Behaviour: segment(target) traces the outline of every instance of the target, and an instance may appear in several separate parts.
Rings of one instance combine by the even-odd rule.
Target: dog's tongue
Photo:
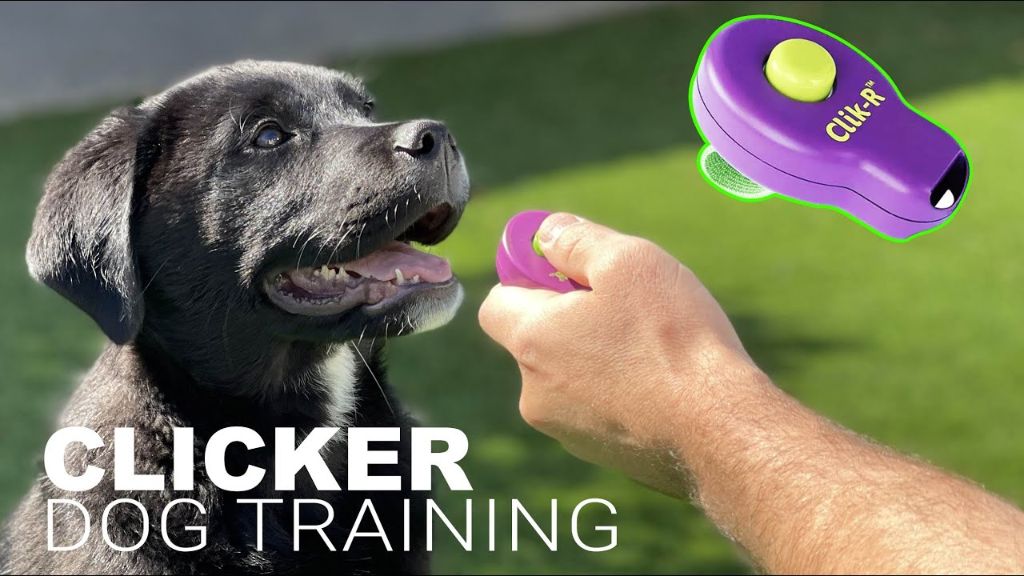
[[[411,246],[402,242],[394,241],[360,259],[345,263],[344,267],[347,271],[357,273],[362,276],[374,278],[380,280],[390,280],[396,278],[396,269],[400,270],[403,277],[407,280],[419,275],[421,281],[433,283],[444,282],[452,277],[450,266],[445,259],[418,251]]]

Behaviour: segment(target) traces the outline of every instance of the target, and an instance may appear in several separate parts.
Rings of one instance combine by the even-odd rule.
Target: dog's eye
[[[369,115],[373,113],[375,109],[375,102],[372,100],[368,100],[363,103],[363,110],[366,115]]]
[[[288,140],[290,136],[282,129],[275,124],[268,124],[260,129],[253,140],[253,145],[259,148],[273,148],[282,144]]]

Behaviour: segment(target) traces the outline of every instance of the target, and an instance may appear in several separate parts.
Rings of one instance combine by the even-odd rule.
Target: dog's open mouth
[[[447,286],[455,282],[449,263],[444,258],[423,252],[412,246],[409,242],[431,239],[451,213],[451,206],[443,205],[428,212],[403,233],[372,252],[355,260],[287,269],[274,274],[266,283],[266,291],[271,301],[286,312],[307,316],[326,316],[336,314],[361,306],[373,306],[397,299],[403,294]]]

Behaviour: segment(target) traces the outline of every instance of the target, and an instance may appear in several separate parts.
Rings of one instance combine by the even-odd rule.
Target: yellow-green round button
[[[820,45],[807,39],[795,38],[782,41],[774,47],[769,56],[765,68],[765,72],[768,80],[774,88],[784,95],[792,99],[804,102],[817,102],[825,99],[830,93],[835,80],[836,70],[835,63],[831,55]]]

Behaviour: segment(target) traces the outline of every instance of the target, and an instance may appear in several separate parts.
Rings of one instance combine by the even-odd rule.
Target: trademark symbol
[[[865,83],[866,88],[867,87],[873,87],[874,83],[874,81],[870,81],[870,80]]]

